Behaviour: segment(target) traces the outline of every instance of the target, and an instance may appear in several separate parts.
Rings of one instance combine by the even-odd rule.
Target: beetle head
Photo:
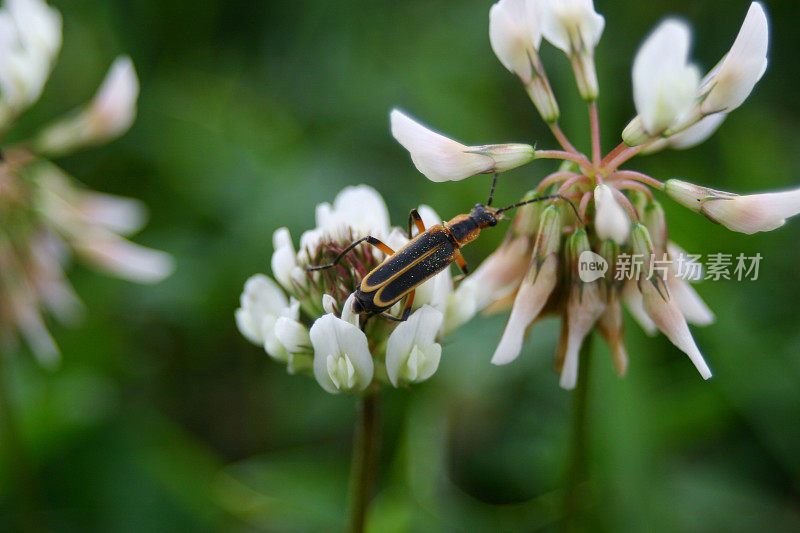
[[[481,229],[497,225],[498,219],[495,215],[496,210],[485,206],[479,203],[474,206],[470,212],[470,216],[478,225]]]

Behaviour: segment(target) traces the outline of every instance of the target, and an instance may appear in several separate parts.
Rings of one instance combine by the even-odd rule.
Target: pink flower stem
[[[618,201],[628,212],[632,220],[639,221],[640,218],[635,208],[625,194],[615,187],[610,188]]]
[[[586,157],[581,154],[557,150],[536,150],[534,158],[537,159],[557,159],[573,161],[579,165],[584,172],[591,173],[591,164]]]
[[[614,159],[618,155],[625,149],[629,147],[625,142],[622,142],[618,145],[602,159],[601,164],[600,162],[601,167],[605,167],[610,160]]]
[[[566,193],[572,186],[583,181],[589,182],[589,178],[583,175],[576,175],[563,182],[559,189],[557,193],[562,195]]]
[[[588,207],[589,202],[593,197],[593,191],[588,191],[583,194],[580,201],[579,210],[580,218],[585,221],[586,219],[586,214]]]
[[[623,150],[603,167],[607,173],[612,173],[621,165],[654,143],[658,139],[634,147],[630,147]]]
[[[551,174],[547,176],[538,184],[537,188],[537,192],[540,192],[544,190],[549,186],[555,183],[561,182],[573,177],[579,176],[581,175],[573,172],[565,171],[560,171]]]
[[[548,124],[554,136],[564,150],[570,152],[574,154],[580,154],[577,150],[570,142],[561,129],[559,125],[555,122],[548,123]]]
[[[600,131],[598,110],[596,101],[592,101],[589,105],[589,111],[591,131],[592,153],[592,162],[595,167],[599,167],[601,162],[601,148]]]
[[[621,190],[634,190],[639,191],[646,195],[651,202],[654,198],[652,192],[649,187],[637,181],[621,180],[614,183],[614,187]]]
[[[660,190],[664,190],[665,187],[664,183],[648,175],[634,171],[622,170],[612,173],[609,177],[610,180],[618,179],[627,180],[631,180],[643,183]]]

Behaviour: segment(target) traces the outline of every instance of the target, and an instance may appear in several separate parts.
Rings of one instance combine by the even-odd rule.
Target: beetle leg
[[[415,294],[415,290],[413,290],[408,293],[401,317],[393,316],[387,313],[381,313],[381,316],[387,319],[398,322],[403,322],[407,320],[410,314],[412,305],[413,305]]]
[[[412,209],[409,214],[408,221],[408,238],[411,239],[412,237],[412,221],[416,226],[418,230],[418,234],[425,233],[426,229],[420,215],[416,209]]]
[[[340,253],[337,256],[332,262],[327,264],[307,267],[307,271],[315,271],[328,269],[338,264],[343,257],[361,243],[366,241],[369,244],[377,248],[388,255],[392,255],[396,252],[390,247],[375,237],[367,236],[353,242]]]
[[[469,274],[469,270],[466,262],[463,256],[459,250],[455,250],[454,257],[455,261],[462,273],[453,280],[456,282],[458,282]]]

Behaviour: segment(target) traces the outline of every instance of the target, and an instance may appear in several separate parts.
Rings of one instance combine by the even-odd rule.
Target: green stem
[[[359,418],[354,438],[352,462],[351,481],[350,530],[354,533],[362,533],[365,528],[366,516],[372,493],[372,488],[375,477],[375,466],[379,441],[380,426],[379,419],[379,405],[380,401],[379,392],[368,389],[359,401]]]
[[[584,341],[579,354],[579,371],[577,384],[572,399],[572,424],[569,453],[569,461],[567,469],[563,506],[564,526],[564,531],[572,531],[578,529],[577,520],[579,514],[580,484],[587,476],[587,410],[590,367],[592,348],[592,334],[590,333]]]
[[[25,444],[24,438],[20,430],[15,406],[10,387],[11,378],[8,374],[11,361],[9,353],[0,351],[0,427],[4,457],[5,469],[13,487],[11,498],[15,495],[19,506],[16,518],[16,528],[20,531],[43,531],[39,504],[36,491],[34,472]],[[0,346],[4,344],[0,338]]]

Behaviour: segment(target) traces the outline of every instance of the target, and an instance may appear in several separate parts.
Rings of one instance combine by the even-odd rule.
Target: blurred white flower
[[[100,87],[91,102],[85,107],[50,125],[42,131],[36,140],[37,151],[51,155],[67,153],[85,147],[108,142],[118,137],[127,131],[135,119],[137,102],[139,91],[139,83],[131,58],[122,55],[115,60]]]
[[[426,305],[413,313],[408,320],[398,325],[389,337],[386,349],[386,369],[389,380],[396,387],[404,383],[411,383],[424,381],[434,374],[438,367],[441,356],[441,345],[436,342],[437,334],[444,320],[443,312]]]
[[[0,11],[0,127],[5,127],[39,98],[61,44],[61,17],[59,12],[41,0],[6,0]]]
[[[767,67],[767,55],[769,35],[767,17],[760,2],[752,2],[740,30],[730,50],[702,81],[700,90],[703,100],[700,108],[704,115],[723,111],[729,112],[741,105],[763,75]]]
[[[429,179],[436,182],[449,181],[457,181],[480,173],[499,172],[511,169],[530,162],[534,156],[534,150],[532,146],[524,144],[505,144],[474,146],[466,146],[429,129],[395,108],[390,114],[392,134],[401,145],[408,150],[417,169]]]
[[[315,321],[310,330],[310,339],[314,349],[313,369],[315,377],[324,390],[331,393],[362,391],[372,382],[374,366],[365,334],[356,326],[331,314],[326,314]]]
[[[541,21],[540,0],[501,0],[492,6],[489,13],[490,17],[489,34],[491,46],[501,63],[511,72],[517,75],[526,84],[530,83],[536,74],[533,69],[532,62],[538,61],[538,50],[542,36],[540,26]]]
[[[603,16],[595,12],[592,0],[543,0],[541,28],[542,34],[549,42],[564,52],[571,60],[581,96],[587,100],[595,100],[598,95],[598,85],[593,54],[602,34],[605,22]]]
[[[677,120],[690,113],[695,104],[701,76],[696,65],[689,63],[689,52],[691,40],[691,31],[684,22],[674,19],[668,19],[657,26],[640,47],[634,60],[632,74],[634,102],[645,132],[653,138],[674,125]],[[631,145],[643,144],[648,138],[629,139],[624,132],[622,137]]]

